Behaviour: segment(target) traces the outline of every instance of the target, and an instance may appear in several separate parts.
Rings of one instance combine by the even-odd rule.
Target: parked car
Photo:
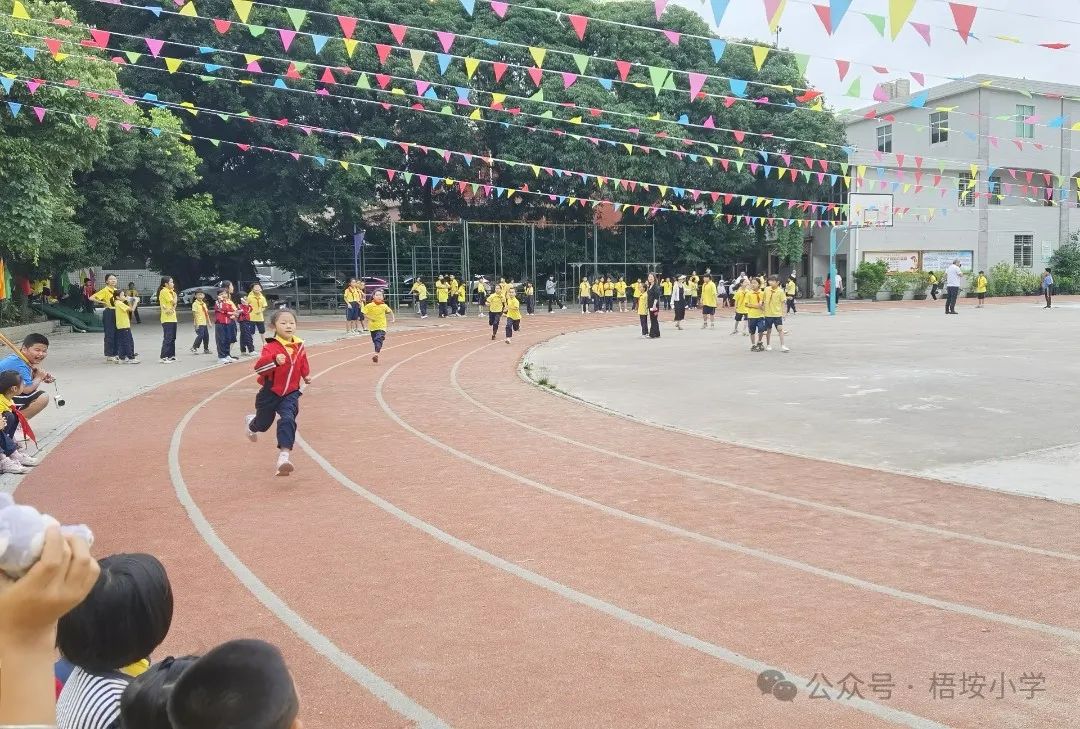
[[[335,309],[344,306],[343,294],[346,283],[332,276],[318,276],[314,277],[300,276],[272,287],[264,287],[264,293],[270,306],[279,306],[283,304],[291,308]]]
[[[380,290],[388,295],[389,281],[383,278],[369,276],[365,276],[360,278],[363,284],[366,296],[370,297],[375,291]]]
[[[178,299],[181,305],[189,306],[193,303],[197,292],[202,291],[205,295],[208,307],[212,307],[217,297],[219,289],[216,284],[203,285],[187,288],[178,292]]]

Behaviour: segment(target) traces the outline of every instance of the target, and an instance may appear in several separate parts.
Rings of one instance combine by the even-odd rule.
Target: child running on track
[[[488,320],[492,330],[491,341],[495,340],[498,332],[500,320],[504,309],[504,301],[502,293],[497,287],[487,298],[488,312]]]
[[[372,357],[373,363],[378,363],[380,353],[384,343],[387,327],[387,315],[393,323],[395,319],[392,308],[384,303],[382,290],[374,292],[372,301],[363,307],[363,313],[368,323],[368,327],[375,351]]]
[[[290,461],[290,454],[295,442],[299,399],[301,395],[300,382],[311,383],[310,367],[302,340],[295,336],[297,321],[294,312],[287,310],[277,310],[271,315],[270,325],[276,336],[267,339],[254,368],[262,387],[255,398],[256,413],[246,416],[246,435],[254,443],[259,432],[266,432],[277,418],[277,446],[279,450],[276,469],[277,476],[288,476],[294,468]]]
[[[507,317],[505,327],[505,343],[510,344],[514,332],[519,330],[521,318],[520,301],[516,296],[516,292],[511,288],[507,292],[505,302],[505,312]]]

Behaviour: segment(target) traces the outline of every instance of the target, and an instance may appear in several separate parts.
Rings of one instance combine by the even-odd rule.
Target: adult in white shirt
[[[834,280],[834,286],[837,299],[843,294],[844,288],[844,284],[842,275],[838,272],[836,272]]]
[[[959,265],[961,260],[955,259],[947,268],[945,273],[947,294],[946,301],[946,314],[958,314],[955,310],[959,290],[963,282],[964,275]]]

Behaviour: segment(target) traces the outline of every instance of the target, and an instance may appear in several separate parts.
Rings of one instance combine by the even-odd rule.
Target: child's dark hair
[[[218,294],[219,298],[222,294],[228,294],[228,288],[226,287],[220,287],[218,290]]]
[[[767,280],[770,281],[779,281],[779,277],[778,274],[770,274]]]
[[[21,389],[22,383],[22,377],[17,371],[11,370],[0,371],[0,394],[6,393],[10,390],[17,387]]]
[[[181,675],[198,657],[193,655],[179,658],[169,657],[153,665],[146,671],[131,682],[124,691],[120,703],[120,720],[119,729],[173,729],[167,710],[167,702],[177,681]]]
[[[165,638],[170,628],[173,612],[173,596],[166,570],[159,560],[149,554],[117,554],[100,560],[100,574],[92,590],[84,601],[60,619],[57,634],[57,648],[73,664],[90,672],[104,672],[116,670],[147,657]]]
[[[41,343],[47,347],[49,346],[49,341],[48,337],[40,333],[32,332],[25,337],[22,342],[22,348],[28,348]]]
[[[299,704],[293,681],[283,657],[277,648],[262,641],[245,639],[227,642],[215,648],[188,667],[176,682],[168,701],[168,713],[174,729],[289,729],[297,717]]]
[[[162,276],[159,286],[157,290],[159,296],[162,289],[166,288],[167,284],[173,281],[172,276]]]
[[[258,280],[255,281],[251,282],[249,286],[249,292],[254,291],[255,286],[260,286],[261,288],[262,282]]]
[[[295,311],[290,309],[279,309],[271,313],[269,325],[272,328],[276,328],[277,321],[284,315],[289,315],[293,317],[295,322],[297,319]]]

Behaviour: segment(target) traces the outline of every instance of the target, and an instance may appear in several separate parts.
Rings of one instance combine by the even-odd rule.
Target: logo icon
[[[757,685],[762,694],[772,694],[777,700],[784,701],[793,701],[798,692],[795,684],[787,680],[783,673],[774,669],[770,669],[760,673],[757,678]]]

